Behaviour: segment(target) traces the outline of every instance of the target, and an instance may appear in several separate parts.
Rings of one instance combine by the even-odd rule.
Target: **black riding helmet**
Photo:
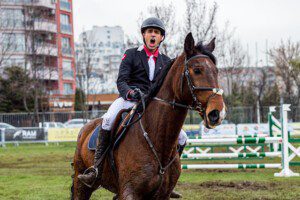
[[[141,33],[143,34],[147,28],[156,28],[160,30],[162,35],[165,37],[165,27],[163,23],[160,19],[154,17],[150,17],[143,21],[142,25],[141,26]]]

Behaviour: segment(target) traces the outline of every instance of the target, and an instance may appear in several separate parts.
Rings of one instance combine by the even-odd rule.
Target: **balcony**
[[[56,0],[32,0],[32,2],[33,6],[44,7],[54,9],[56,8]]]
[[[72,35],[72,26],[69,24],[61,24],[61,33]]]
[[[71,12],[71,4],[69,2],[63,1],[61,0],[60,3],[60,9],[68,12]]]
[[[57,8],[56,7],[56,0],[1,0],[1,4],[4,5],[17,5],[24,6],[43,7],[53,9]]]
[[[37,71],[37,75],[39,79],[44,80],[51,80],[55,81],[59,79],[58,72],[57,70],[53,69],[53,67],[45,67],[47,66],[43,67],[45,69],[40,69]]]
[[[70,89],[68,90],[63,90],[62,93],[64,95],[71,95],[75,94],[75,91]]]
[[[42,20],[38,20],[34,22],[34,30],[37,31],[43,31],[48,32],[57,33],[57,26],[55,22],[54,21]]]
[[[36,42],[35,47],[33,50],[31,47],[28,47],[28,54],[44,55],[51,56],[58,56],[58,50],[56,45],[55,44],[45,43],[37,43]]]
[[[49,93],[51,95],[59,95],[61,93],[60,90],[50,90]]]

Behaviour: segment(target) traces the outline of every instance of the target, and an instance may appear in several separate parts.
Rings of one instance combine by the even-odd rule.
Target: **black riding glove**
[[[135,89],[130,91],[128,94],[128,100],[137,101],[139,101],[141,98],[141,93],[140,89],[136,88]]]

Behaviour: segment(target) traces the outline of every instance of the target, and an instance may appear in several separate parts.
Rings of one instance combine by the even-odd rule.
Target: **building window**
[[[1,9],[0,12],[0,24],[1,28],[12,29],[24,28],[24,15],[21,9]]]
[[[60,6],[61,10],[69,11],[70,13],[71,9],[71,3],[67,0],[60,0]]]
[[[63,85],[64,89],[63,94],[68,95],[74,94],[73,90],[72,85],[71,83],[64,83]]]
[[[9,33],[5,33],[1,35],[0,36],[0,40],[4,41],[1,43],[4,44],[0,46],[0,50],[6,52],[4,51],[13,52],[25,52],[25,35],[23,34]]]
[[[66,24],[66,25],[70,24],[70,19],[69,15],[64,14],[60,14],[60,23],[62,24]]]
[[[70,42],[70,38],[64,37],[62,37],[61,44],[62,42],[61,46],[62,44],[62,54],[65,55],[72,55],[72,50]]]
[[[67,34],[72,34],[72,27],[70,23],[70,16],[65,14],[60,14],[61,32]]]
[[[63,59],[62,67],[63,71],[63,79],[73,80],[74,78],[74,73],[72,69],[72,61],[70,60]]]

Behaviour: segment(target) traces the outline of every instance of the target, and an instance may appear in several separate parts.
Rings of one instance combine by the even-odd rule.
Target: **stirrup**
[[[88,168],[84,171],[83,175],[89,174],[89,173],[93,171],[94,173],[95,171],[96,177],[95,175],[95,180],[91,183],[93,184],[89,184],[85,182],[81,181],[83,183],[90,188],[92,188],[96,181],[97,181],[98,175],[98,168],[96,168],[93,166],[92,166]]]
[[[98,168],[95,168],[95,166],[92,166],[88,168],[84,171],[83,175],[84,174],[85,175],[91,172],[92,171],[94,171],[96,173],[96,177],[98,177]]]

